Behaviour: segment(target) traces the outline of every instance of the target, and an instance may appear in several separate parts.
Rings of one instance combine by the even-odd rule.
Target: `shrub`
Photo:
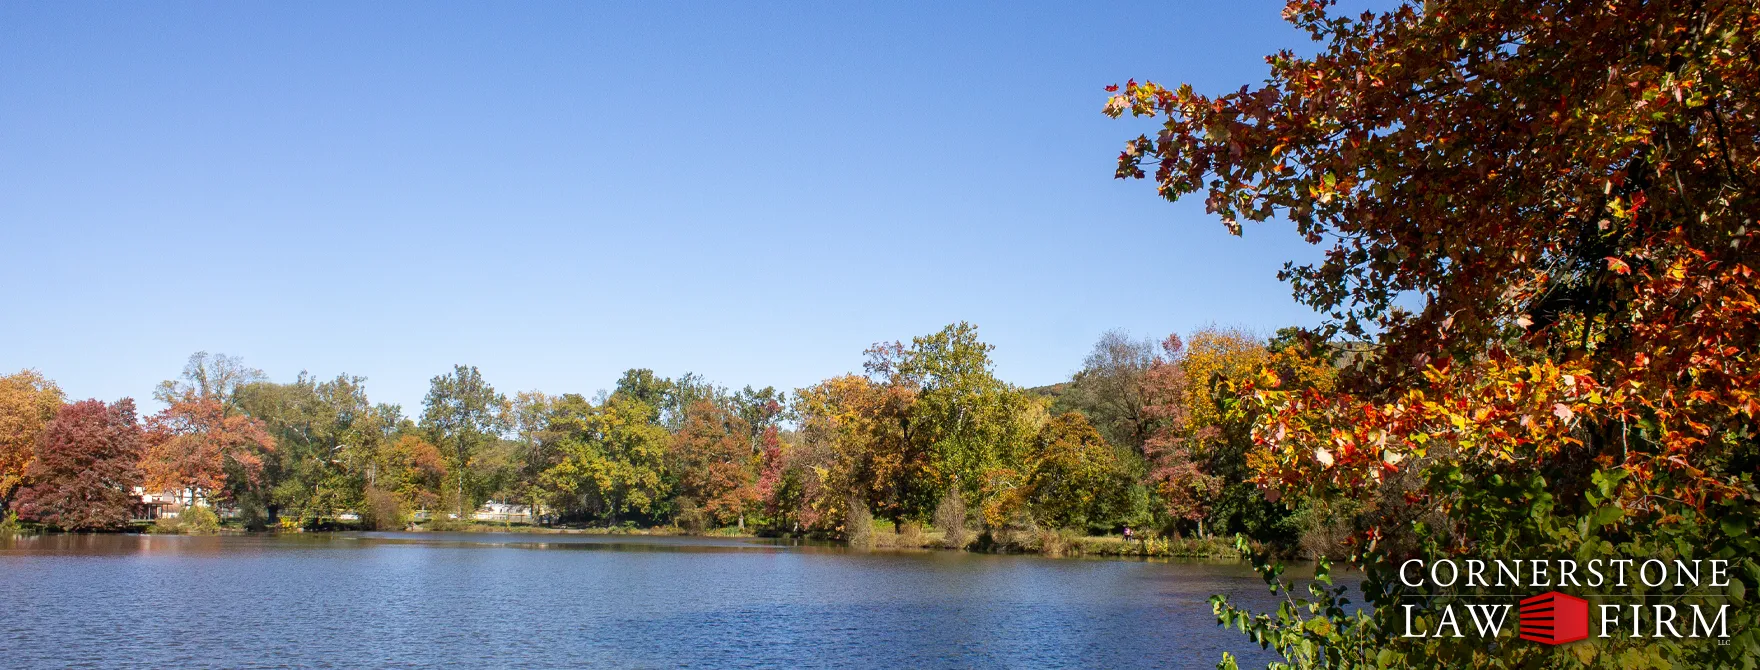
[[[873,549],[875,541],[872,515],[864,501],[852,499],[848,502],[844,526],[845,537],[850,547],[861,549]]]
[[[926,538],[919,524],[908,522],[899,522],[896,527],[896,546],[903,547],[921,547],[926,545]]]
[[[1299,545],[1303,554],[1310,557],[1347,558],[1350,553],[1347,543],[1354,529],[1352,522],[1359,506],[1348,500],[1336,501],[1304,500],[1291,517],[1299,531]]]
[[[460,532],[468,529],[469,523],[464,521],[447,518],[444,513],[438,513],[423,526],[427,530],[437,532]]]
[[[943,496],[934,512],[932,521],[936,530],[940,531],[943,535],[945,546],[952,548],[964,548],[972,539],[972,535],[967,527],[967,516],[966,507],[962,496],[956,492],[951,492]]]
[[[191,506],[182,511],[177,519],[181,526],[181,532],[188,534],[207,534],[217,532],[220,526],[219,518],[210,508],[202,506]]]
[[[146,532],[150,534],[180,534],[183,532],[181,523],[176,517],[162,517],[155,519],[153,524],[147,527]]]
[[[702,534],[708,526],[707,516],[694,500],[687,498],[680,498],[677,502],[677,511],[675,517],[675,525],[685,532],[691,534]]]
[[[5,538],[17,535],[22,534],[23,530],[16,513],[10,511],[0,518],[0,538]]]
[[[189,506],[174,517],[160,516],[146,531],[152,534],[212,534],[219,530],[220,524],[217,515],[207,507]]]
[[[374,488],[367,488],[364,495],[363,525],[368,529],[382,531],[403,529],[406,521],[402,503],[394,493]]]
[[[1046,556],[1059,557],[1071,552],[1077,545],[1078,534],[1074,531],[1069,529],[1043,529],[1038,534],[1037,541],[1040,552]]]

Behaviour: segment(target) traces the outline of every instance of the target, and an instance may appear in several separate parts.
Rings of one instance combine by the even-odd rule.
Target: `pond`
[[[1224,649],[1261,668],[1268,657],[1237,632],[1217,627],[1205,599],[1218,592],[1263,609],[1274,605],[1260,581],[1244,564],[1065,559],[938,551],[870,552],[767,540],[546,534],[316,533],[218,536],[60,535],[0,539],[0,662],[7,667],[853,667],[1142,667],[1213,668]]]

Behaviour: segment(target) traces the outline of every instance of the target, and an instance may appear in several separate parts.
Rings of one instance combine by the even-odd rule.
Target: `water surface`
[[[0,665],[7,667],[1129,667],[1212,668],[1225,649],[1260,667],[1268,658],[1240,634],[1216,627],[1206,599],[1215,592],[1265,608],[1273,605],[1257,576],[1241,564],[1062,559],[945,552],[868,552],[758,540],[587,535],[337,533],[229,536],[57,535],[0,540]]]

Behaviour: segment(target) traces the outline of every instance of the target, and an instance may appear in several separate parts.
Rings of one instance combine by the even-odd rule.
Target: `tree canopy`
[[[1388,614],[1403,592],[1387,580],[1386,563],[1402,556],[1492,550],[1511,556],[1569,555],[1609,542],[1632,554],[1753,559],[1754,493],[1758,321],[1754,290],[1756,181],[1760,176],[1760,63],[1755,60],[1760,11],[1752,2],[1511,2],[1499,0],[1411,3],[1357,17],[1335,14],[1329,1],[1289,2],[1283,15],[1320,43],[1315,55],[1273,54],[1266,82],[1212,98],[1185,86],[1128,82],[1106,102],[1106,114],[1159,118],[1159,131],[1127,141],[1116,176],[1151,179],[1168,200],[1196,194],[1237,234],[1243,221],[1285,219],[1326,252],[1323,262],[1285,268],[1297,298],[1331,316],[1326,330],[1369,340],[1334,388],[1287,389],[1274,374],[1243,390],[1261,410],[1257,482],[1271,495],[1362,504],[1353,538],[1376,616],[1353,623],[1337,615],[1337,638],[1261,621],[1253,630],[1295,661],[1350,665],[1363,650],[1396,659],[1520,665],[1561,660],[1540,648],[1477,649],[1441,640],[1397,640]],[[1577,659],[1609,665],[1629,651],[1663,663],[1726,666],[1758,650],[1751,638],[1740,645],[1611,642]],[[1732,629],[1756,622],[1755,607],[1744,603],[1731,614]],[[1539,509],[1546,513],[1490,520],[1496,510]]]

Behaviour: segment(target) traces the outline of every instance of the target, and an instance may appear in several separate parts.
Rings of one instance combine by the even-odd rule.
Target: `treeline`
[[[1249,483],[1253,418],[1236,391],[1246,381],[1288,388],[1327,388],[1334,374],[1334,348],[1290,329],[1267,341],[1239,331],[1213,329],[1157,342],[1107,332],[1071,380],[1050,387],[1022,388],[999,380],[975,326],[961,322],[929,335],[870,347],[861,374],[845,374],[787,394],[770,387],[731,390],[689,373],[673,380],[636,368],[596,395],[499,392],[471,365],[435,377],[418,413],[370,400],[360,376],[272,382],[234,357],[197,353],[178,379],[161,383],[154,395],[166,409],[140,419],[131,400],[66,402],[57,386],[31,370],[1,379],[0,504],[24,519],[72,531],[126,526],[135,485],[234,512],[248,528],[286,524],[323,528],[349,512],[373,528],[401,528],[418,509],[441,521],[466,520],[486,500],[530,506],[533,518],[555,523],[715,528],[864,539],[876,517],[898,528],[931,528],[952,546],[1050,529],[1103,535],[1127,529],[1172,537],[1241,532],[1274,544],[1324,536],[1323,518],[1267,500]]]

